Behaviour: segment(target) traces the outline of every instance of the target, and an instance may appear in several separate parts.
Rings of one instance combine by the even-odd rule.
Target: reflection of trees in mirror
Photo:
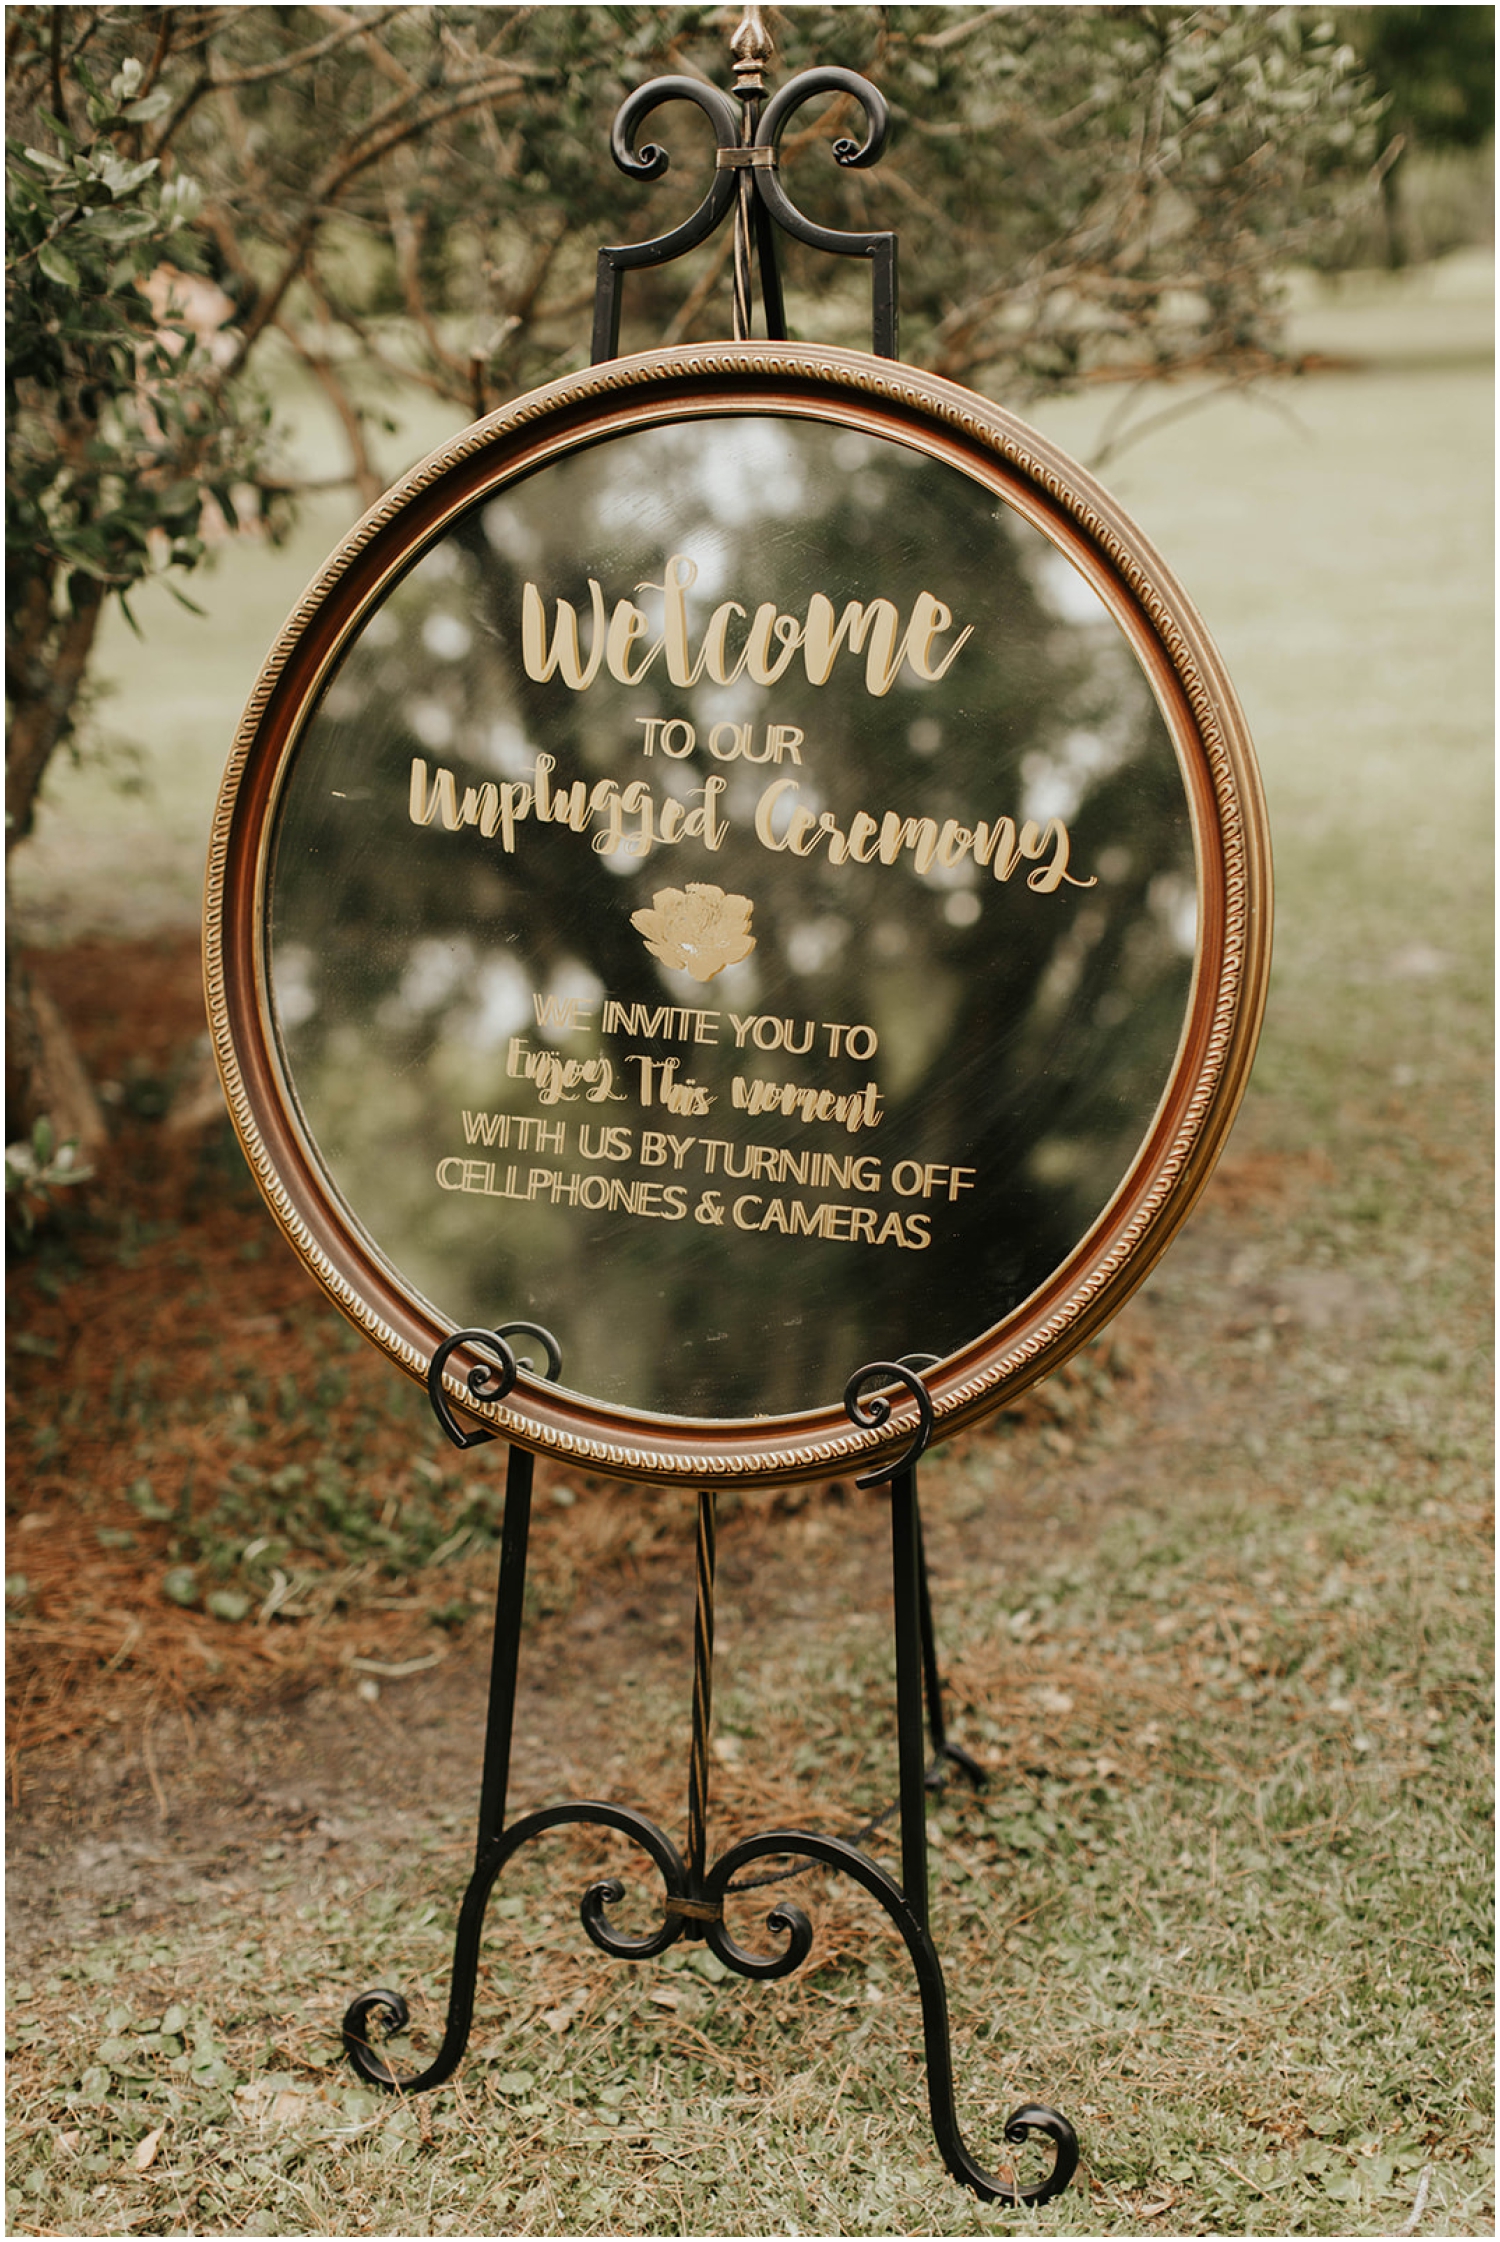
[[[538,471],[466,514],[369,621],[309,723],[282,796],[273,886],[273,982],[288,1073],[336,1187],[388,1258],[455,1323],[534,1313],[560,1331],[571,1384],[597,1398],[683,1415],[722,1416],[830,1405],[860,1360],[964,1345],[1021,1303],[1078,1245],[1124,1176],[1169,1077],[1192,971],[1195,870],[1184,787],[1160,713],[1116,625],[1064,556],[975,481],[899,445],[818,424],[748,417],[620,435]],[[526,677],[517,646],[524,584],[536,584],[552,634],[559,599],[574,604],[588,670],[591,576],[607,604],[637,598],[659,633],[665,567],[674,553],[697,564],[687,603],[692,658],[720,601],[805,617],[811,600],[889,600],[904,623],[927,592],[953,613],[930,669],[974,626],[954,661],[867,692],[864,657],[846,647],[821,686],[794,657],[777,683],[673,684],[659,658],[629,687],[600,668],[586,689]],[[532,785],[539,752],[554,758],[556,786],[611,777],[692,806],[718,777],[724,839],[598,854],[589,833],[530,819],[505,836],[409,819],[412,759],[465,789]],[[805,857],[774,847],[793,808],[827,814],[846,835],[856,815],[1068,830],[1072,879],[1047,884],[1056,846],[999,879],[992,860],[834,862],[825,838]],[[705,983],[656,961],[631,921],[661,890],[695,881],[751,899],[755,949]],[[658,1183],[657,1217],[495,1196],[513,1167],[520,1192],[538,1169]],[[715,1043],[603,1032],[602,1000],[719,1015]],[[739,1082],[876,1095],[841,1122],[733,1105]],[[873,1207],[884,1241],[783,1234],[791,1204]],[[575,1100],[544,1104],[517,1051],[610,1065],[574,1082]],[[747,1165],[749,1146],[875,1163],[860,1179]],[[661,1061],[713,1099],[707,1113],[663,1111]],[[540,1026],[540,997],[589,1006],[584,1029]],[[434,1171],[448,1155],[479,1162],[468,1190],[438,1189]],[[758,838],[757,805],[779,780],[790,790]],[[872,1031],[834,1055],[830,1024]],[[604,1152],[607,1128],[628,1129],[628,1159]]]

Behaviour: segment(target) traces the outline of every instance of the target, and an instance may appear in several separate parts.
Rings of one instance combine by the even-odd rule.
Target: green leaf
[[[110,171],[106,180],[111,193],[117,200],[133,192],[159,169],[159,159],[151,158],[137,165]]]
[[[42,245],[37,254],[37,262],[47,277],[59,286],[71,290],[78,289],[80,277],[77,266],[55,243],[49,242]]]
[[[112,243],[122,243],[156,231],[159,221],[153,212],[137,208],[132,210],[102,210],[91,219],[89,230],[100,239]]]
[[[140,123],[152,121],[166,113],[172,105],[172,94],[167,87],[158,87],[152,93],[127,105],[121,113],[128,121]]]
[[[74,134],[64,121],[49,110],[39,107],[36,113],[39,120],[51,130],[63,146],[70,151],[76,148],[77,143]]]
[[[187,1566],[177,1566],[168,1571],[161,1581],[162,1592],[168,1600],[183,1608],[190,1608],[198,1603],[200,1590],[196,1575],[192,1568]]]
[[[210,1593],[206,1599],[206,1608],[211,1615],[225,1623],[238,1623],[247,1617],[252,1607],[252,1599],[241,1591],[221,1589]]]

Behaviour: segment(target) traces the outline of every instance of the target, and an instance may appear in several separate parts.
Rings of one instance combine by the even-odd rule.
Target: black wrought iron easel
[[[741,1840],[710,1861],[708,1829],[717,1497],[698,1493],[693,1696],[685,1852],[643,1813],[599,1800],[568,1800],[505,1823],[533,1481],[533,1456],[510,1446],[475,1862],[459,1913],[445,2035],[434,2061],[413,2076],[399,2076],[372,2045],[372,2027],[398,2033],[410,2019],[404,1996],[386,1988],[364,1993],[348,2007],[342,2031],[350,2062],[368,2084],[409,2094],[440,2086],[458,2067],[471,2033],[484,1918],[493,1886],[510,1858],[535,1836],[571,1824],[619,1831],[653,1861],[664,1886],[659,1925],[641,1937],[624,1935],[609,1918],[625,1891],[616,1880],[594,1883],[580,1901],[582,1927],[599,1950],[618,1959],[645,1961],[682,1940],[702,1940],[732,1972],[769,1981],[793,1972],[809,1954],[815,1933],[804,1910],[784,1899],[765,1918],[781,1949],[759,1953],[738,1944],[724,1922],[727,1895],[789,1880],[817,1863],[850,1877],[880,1903],[903,1937],[919,1984],[932,2130],[949,2171],[984,2200],[1011,2207],[1042,2204],[1065,2190],[1078,2164],[1078,2142],[1066,2118],[1040,2103],[1018,2107],[1003,2130],[1016,2148],[1038,2133],[1055,2146],[1051,2172],[1030,2188],[991,2175],[968,2152],[957,2123],[945,1981],[929,1926],[926,1796],[956,1769],[978,1789],[987,1779],[979,1764],[946,1736],[917,1489],[916,1466],[931,1438],[935,1413],[921,1374],[937,1357],[868,1364],[849,1381],[843,1405],[857,1426],[878,1429],[892,1417],[888,1391],[903,1388],[918,1406],[918,1431],[896,1464],[858,1479],[861,1488],[890,1484],[898,1750],[899,1884],[856,1841],[802,1828],[773,1828]],[[865,141],[838,140],[832,152],[841,165],[873,164],[886,142],[887,108],[873,85],[846,69],[820,68],[796,76],[762,108],[769,43],[757,9],[748,6],[733,39],[734,99],[694,78],[668,77],[644,85],[621,106],[610,139],[615,162],[630,176],[651,180],[668,168],[663,150],[633,145],[641,123],[663,103],[685,98],[707,113],[716,131],[716,171],[708,195],[686,224],[650,242],[600,249],[593,360],[617,354],[622,272],[667,262],[709,238],[734,205],[734,339],[749,337],[755,270],[769,336],[785,337],[773,228],[830,252],[872,261],[874,351],[896,356],[896,236],[843,233],[812,224],[789,201],[777,175],[779,140],[791,115],[814,96],[842,91],[859,101],[868,124]],[[434,1354],[427,1377],[431,1405],[448,1438],[465,1450],[496,1436],[459,1425],[444,1391],[444,1369],[460,1348],[473,1357],[466,1384],[476,1402],[501,1401],[523,1370],[556,1382],[563,1367],[557,1341],[537,1323],[455,1331]],[[546,1351],[544,1374],[510,1344],[526,1336]],[[755,1862],[800,1864],[748,1876]]]

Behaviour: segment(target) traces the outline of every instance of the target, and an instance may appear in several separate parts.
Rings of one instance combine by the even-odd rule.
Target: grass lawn
[[[159,928],[193,905],[199,828],[258,657],[295,593],[272,555],[234,555],[209,587],[210,623],[170,616],[140,653],[118,636],[110,724],[151,746],[157,794],[123,810],[72,778],[17,888],[60,998],[123,1081],[132,1180],[19,1267],[11,1396],[12,1804],[9,2231],[28,2234],[977,2234],[1011,2226],[1060,2234],[1492,2234],[1490,1543],[1491,374],[1475,357],[1481,272],[1467,263],[1304,308],[1309,348],[1366,362],[1167,420],[1105,472],[1203,610],[1244,699],[1266,775],[1279,877],[1276,969],[1261,1056],[1229,1153],[1192,1223],[1115,1329],[1017,1410],[935,1456],[923,1480],[955,1734],[994,1770],[987,1791],[933,1802],[935,1927],[954,2007],[960,2118],[975,2154],[996,2166],[1007,2112],[1039,2098],[1073,2119],[1085,2159],[1070,2193],[1037,2215],[987,2211],[945,2179],[925,2122],[914,1992],[884,1918],[831,1880],[798,1888],[818,1934],[807,1965],[783,1985],[746,1986],[694,1948],[641,1967],[604,1961],[577,1928],[577,1896],[617,1858],[590,1836],[523,1854],[493,1903],[475,2042],[456,2083],[417,2103],[362,2092],[340,2064],[336,2025],[354,1992],[394,1983],[413,2001],[413,2056],[435,2045],[473,1812],[497,1460],[443,1456],[413,1395],[317,1305],[216,1138],[191,1156],[164,1143],[144,1087],[180,1060],[111,1047],[108,949],[75,946],[91,928],[132,933],[137,980]],[[725,1505],[716,1840],[793,1816],[851,1828],[892,1794],[882,1505],[843,1486]],[[689,1656],[691,1500],[545,1473],[513,1808],[581,1792],[637,1803],[680,1837]],[[1048,407],[1047,429],[1087,457],[1116,396]],[[274,1531],[300,1618],[257,1626]],[[162,1599],[173,1566],[213,1583],[220,1614]],[[140,1374],[192,1345],[192,1379]]]

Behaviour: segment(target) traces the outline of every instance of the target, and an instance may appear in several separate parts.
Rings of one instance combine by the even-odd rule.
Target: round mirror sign
[[[508,1437],[626,1477],[787,1480],[867,1462],[915,1422],[907,1401],[881,1433],[852,1425],[840,1397],[862,1364],[923,1356],[940,1434],[972,1420],[1063,1360],[1141,1281],[1202,1186],[1243,1089],[1263,1001],[1269,944],[1268,855],[1258,782],[1241,716],[1206,632],[1146,542],[1084,473],[1022,423],[971,393],[886,360],[778,342],[652,352],[571,377],[516,401],[430,458],[360,524],[304,599],[269,658],[239,735],[216,816],[208,895],[209,1006],[229,1105],[250,1163],[285,1232],[342,1310],[416,1377],[455,1329],[534,1319],[562,1343],[561,1381],[526,1374],[503,1402],[478,1407],[453,1360],[453,1399]]]

